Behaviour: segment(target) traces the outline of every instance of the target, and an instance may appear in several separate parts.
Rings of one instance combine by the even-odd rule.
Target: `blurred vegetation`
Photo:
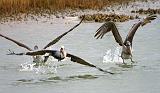
[[[37,12],[44,12],[44,10],[50,11],[50,12],[63,10],[66,9],[101,9],[106,6],[108,6],[114,3],[120,3],[125,2],[132,1],[134,0],[0,0],[0,13],[1,13],[0,15],[8,15],[20,13],[25,13],[34,12],[32,11]]]
[[[28,16],[28,14],[38,15],[49,14],[49,15],[54,13],[58,11],[58,12],[63,11],[68,9],[75,10],[92,9],[96,10],[100,10],[104,8],[105,7],[112,5],[118,4],[122,4],[126,3],[127,4],[131,1],[137,1],[135,0],[0,0],[0,20],[6,20],[5,17],[11,18],[11,20],[15,20],[13,19],[19,20],[22,18],[17,16],[24,14],[22,15]]]

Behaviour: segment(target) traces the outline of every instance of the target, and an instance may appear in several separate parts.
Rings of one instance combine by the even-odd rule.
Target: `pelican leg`
[[[133,61],[132,57],[132,53],[130,59],[132,63],[135,63],[135,61]]]
[[[127,64],[124,62],[124,58],[122,56],[122,52],[120,57],[122,58],[123,62],[123,64]]]
[[[126,64],[124,61],[123,57],[122,60],[123,58],[123,64]]]
[[[132,63],[135,63],[135,60],[134,62],[132,58],[130,58]]]
[[[44,56],[44,63],[48,60],[49,56],[48,54],[48,56]]]
[[[121,57],[123,61],[123,64],[127,64],[124,62],[124,58],[122,58],[122,56]]]
[[[49,56],[53,55],[51,53],[46,56],[44,56],[44,61],[42,62],[46,63],[47,59],[48,61]]]

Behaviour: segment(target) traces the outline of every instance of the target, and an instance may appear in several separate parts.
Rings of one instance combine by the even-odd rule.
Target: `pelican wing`
[[[149,15],[151,16],[147,16],[144,20],[140,21],[137,23],[133,25],[126,38],[124,42],[125,45],[128,40],[131,44],[132,45],[133,38],[137,30],[140,26],[142,26],[146,25],[146,24],[151,22],[152,20],[156,19],[156,16],[154,15]]]
[[[52,45],[53,45],[58,42],[61,38],[70,32],[81,24],[84,18],[84,16],[79,23],[66,32],[59,36],[48,44],[42,49],[45,49],[51,46]]]
[[[104,70],[90,63],[89,63],[83,59],[74,55],[67,53],[67,57],[70,57],[71,59],[71,61],[84,65],[91,67],[93,67],[103,72],[108,72],[106,73],[114,74],[114,73],[107,71]]]
[[[143,20],[141,22],[142,27],[143,26],[147,24],[147,23],[151,23],[152,20],[156,19],[157,16],[155,15],[150,15],[148,16]]]
[[[44,55],[46,53],[51,53],[55,51],[53,50],[39,50],[37,51],[30,51],[25,53],[25,55],[35,56],[38,55]]]
[[[0,36],[15,43],[19,46],[25,48],[30,51],[31,51],[33,50],[26,45],[15,40],[1,34],[0,35]]]
[[[99,38],[103,38],[104,35],[109,32],[112,31],[114,37],[117,43],[120,43],[118,44],[122,46],[123,45],[123,41],[121,36],[120,35],[116,26],[114,22],[107,22],[103,24],[96,32],[95,36],[93,37],[96,37],[98,39]]]

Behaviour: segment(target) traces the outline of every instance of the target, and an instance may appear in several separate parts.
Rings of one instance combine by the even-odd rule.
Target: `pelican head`
[[[61,45],[60,51],[64,57],[65,58],[66,58],[66,54],[67,55],[65,50],[63,45],[62,47]]]
[[[38,50],[38,46],[36,44],[34,47],[34,50]]]
[[[131,46],[131,44],[128,40],[126,43],[126,46]]]
[[[61,46],[60,51],[64,51],[64,46]]]

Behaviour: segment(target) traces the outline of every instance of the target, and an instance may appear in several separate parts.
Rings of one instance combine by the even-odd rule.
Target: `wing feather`
[[[45,49],[51,46],[52,45],[53,45],[58,42],[61,38],[70,32],[81,24],[84,18],[84,16],[79,23],[66,32],[59,36],[55,39],[46,45],[43,49]]]
[[[132,45],[133,38],[137,30],[140,26],[142,26],[146,25],[146,24],[151,22],[152,20],[156,19],[157,16],[155,15],[150,15],[148,16],[144,19],[143,20],[138,22],[139,23],[134,24],[128,34],[124,42],[125,45],[128,40],[131,44]]]
[[[99,38],[103,38],[104,35],[109,32],[112,31],[114,37],[117,43],[120,43],[118,44],[122,46],[123,42],[122,38],[119,33],[117,28],[114,22],[107,22],[103,24],[96,32],[95,36],[93,37],[96,37],[98,39]]]
[[[25,55],[35,56],[38,55],[44,55],[46,53],[51,53],[55,50],[40,50],[36,51],[30,51],[25,53]]]
[[[15,43],[19,46],[25,48],[30,51],[31,51],[33,50],[26,45],[15,40],[1,34],[0,35],[0,36]]]
[[[109,73],[110,74],[114,74],[114,73],[104,70],[90,63],[89,63],[83,59],[74,55],[67,53],[67,57],[70,57],[71,59],[71,61],[84,65],[91,67],[93,67],[103,72]]]

